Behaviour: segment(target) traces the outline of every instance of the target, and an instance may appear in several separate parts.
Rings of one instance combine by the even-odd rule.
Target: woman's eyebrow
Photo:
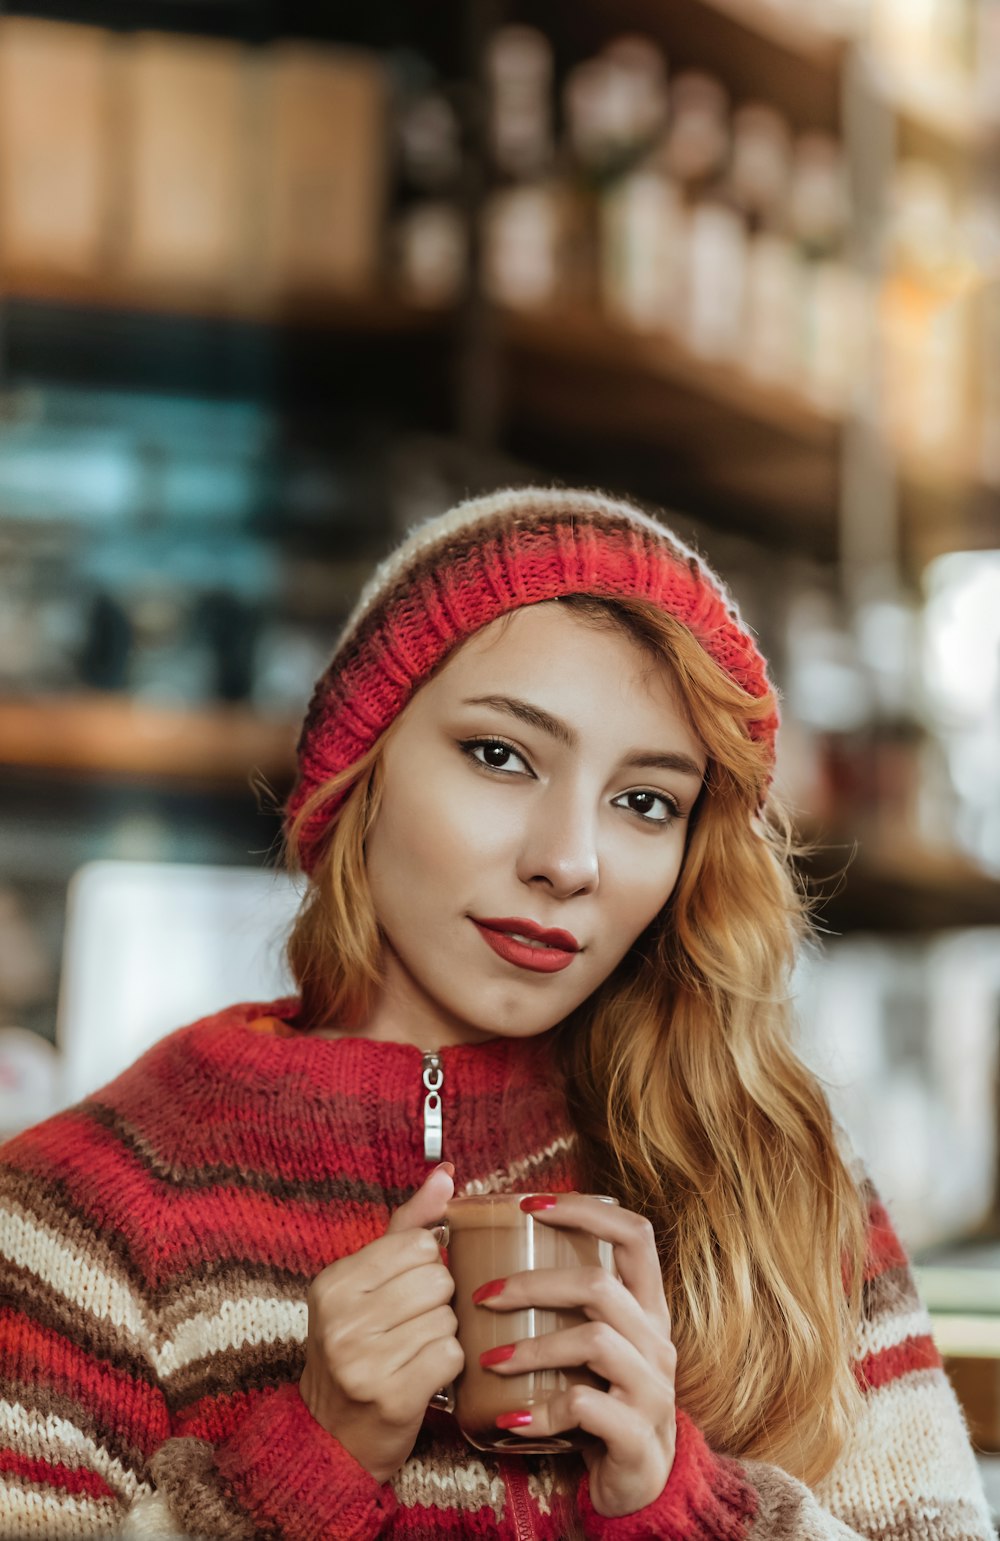
[[[541,708],[523,700],[502,695],[486,695],[463,700],[464,705],[485,705],[512,716],[526,724],[546,733],[568,748],[578,748],[578,736],[568,724]],[[635,750],[624,756],[621,763],[629,767],[667,770],[690,776],[702,782],[704,771],[689,755],[674,751],[660,752]]]

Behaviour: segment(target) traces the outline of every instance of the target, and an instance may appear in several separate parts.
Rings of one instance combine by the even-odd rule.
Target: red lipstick
[[[484,939],[494,952],[515,965],[539,972],[550,973],[559,971],[568,966],[581,946],[570,933],[557,929],[546,929],[529,920],[519,917],[477,919],[470,917]]]

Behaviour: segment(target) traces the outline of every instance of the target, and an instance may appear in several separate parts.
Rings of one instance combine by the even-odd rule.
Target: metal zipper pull
[[[443,1071],[438,1053],[423,1053],[423,1067],[422,1080],[427,1092],[423,1106],[424,1134],[424,1152],[426,1160],[439,1160],[442,1150],[442,1103],[440,1092],[443,1081]]]

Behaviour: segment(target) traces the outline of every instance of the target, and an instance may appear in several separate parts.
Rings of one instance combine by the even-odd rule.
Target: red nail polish
[[[516,1344],[507,1344],[485,1351],[480,1356],[480,1363],[482,1367],[489,1367],[509,1360],[513,1355],[516,1349]]]
[[[522,1199],[519,1206],[521,1210],[527,1213],[540,1210],[548,1210],[556,1207],[557,1199],[552,1195],[530,1195]]]
[[[474,1291],[471,1298],[474,1304],[478,1304],[501,1293],[505,1287],[506,1278],[491,1280]]]
[[[496,1417],[495,1423],[498,1428],[505,1429],[524,1427],[532,1423],[532,1415],[529,1411],[500,1414]]]

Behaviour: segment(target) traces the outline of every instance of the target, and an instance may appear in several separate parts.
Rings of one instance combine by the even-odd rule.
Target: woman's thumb
[[[442,1162],[430,1172],[414,1195],[394,1211],[389,1220],[387,1231],[394,1232],[410,1228],[422,1227],[440,1222],[444,1217],[445,1206],[454,1193],[454,1165],[450,1162]]]

